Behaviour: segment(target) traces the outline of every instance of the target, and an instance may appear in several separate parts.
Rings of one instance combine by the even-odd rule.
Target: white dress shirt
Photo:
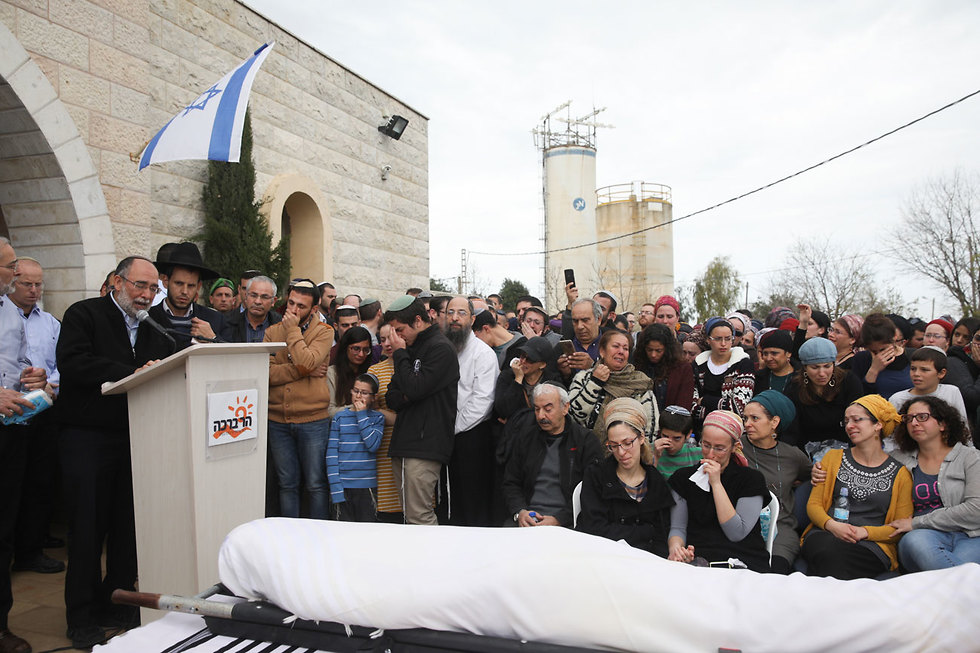
[[[470,329],[464,349],[458,354],[460,377],[458,384],[457,413],[455,427],[456,434],[472,429],[490,416],[493,406],[496,380],[499,374],[498,359],[493,349],[473,334]]]

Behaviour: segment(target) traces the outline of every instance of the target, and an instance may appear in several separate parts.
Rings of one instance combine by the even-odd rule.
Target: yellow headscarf
[[[882,426],[882,432],[884,436],[890,436],[902,419],[892,404],[882,396],[878,394],[870,394],[859,398],[852,403],[858,404],[867,409],[871,415],[875,417]]]

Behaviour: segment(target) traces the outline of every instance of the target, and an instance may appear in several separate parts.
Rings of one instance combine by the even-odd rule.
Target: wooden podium
[[[286,343],[196,344],[119,381],[102,385],[103,394],[127,394],[129,414],[139,581],[141,591],[191,596],[218,582],[218,552],[224,538],[235,526],[264,516],[265,508],[269,355],[284,347]],[[162,611],[142,609],[143,624],[163,616]]]

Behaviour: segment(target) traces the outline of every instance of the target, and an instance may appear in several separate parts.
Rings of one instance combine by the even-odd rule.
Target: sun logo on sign
[[[220,428],[216,428],[213,434],[213,438],[217,439],[226,434],[232,438],[236,438],[252,429],[253,421],[253,412],[254,404],[247,403],[247,397],[240,397],[236,396],[236,404],[227,406],[228,411],[235,416],[231,419],[222,421]]]

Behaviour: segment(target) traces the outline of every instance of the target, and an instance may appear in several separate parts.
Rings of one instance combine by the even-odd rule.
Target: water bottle
[[[52,403],[50,398],[41,388],[22,395],[22,397],[35,405],[30,409],[21,406],[22,414],[18,415],[15,413],[8,417],[2,417],[0,420],[4,425],[21,424],[26,422],[35,415],[51,407]]]
[[[771,509],[767,506],[761,510],[759,520],[762,536],[764,540],[768,541],[769,534],[769,530],[771,527]]]
[[[849,518],[849,508],[848,487],[841,487],[838,499],[836,501],[833,513],[833,519],[841,523],[847,523]]]

